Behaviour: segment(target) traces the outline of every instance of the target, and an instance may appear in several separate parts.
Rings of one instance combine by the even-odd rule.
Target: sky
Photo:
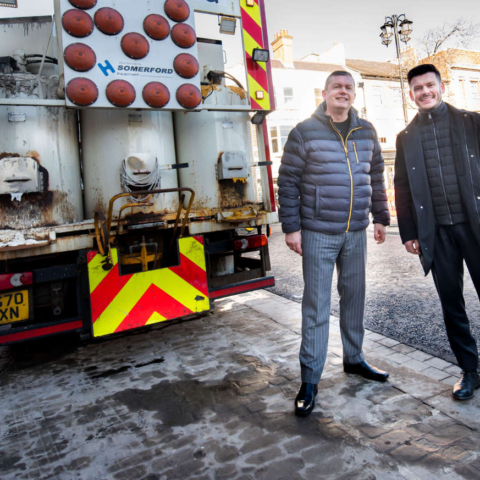
[[[268,31],[271,44],[276,32],[285,28],[293,38],[293,53],[296,60],[310,53],[321,53],[329,49],[335,42],[344,44],[347,58],[380,61],[386,61],[396,56],[393,43],[388,47],[381,44],[380,35],[380,27],[384,22],[386,16],[405,14],[413,23],[413,36],[408,45],[415,44],[415,40],[427,30],[463,16],[476,23],[480,23],[479,0],[404,0],[400,1],[382,0],[293,0],[266,0],[266,6]],[[480,37],[468,48],[480,51]]]

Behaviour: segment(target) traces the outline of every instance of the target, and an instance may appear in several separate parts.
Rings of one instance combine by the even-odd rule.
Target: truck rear
[[[86,338],[99,338],[209,311],[213,299],[273,286],[268,249],[269,225],[277,221],[265,118],[274,106],[264,0],[163,0],[135,3],[125,0],[57,0],[51,16],[0,20],[9,26],[1,33],[0,50],[0,345],[72,331]],[[239,64],[233,69],[226,69],[230,57]]]

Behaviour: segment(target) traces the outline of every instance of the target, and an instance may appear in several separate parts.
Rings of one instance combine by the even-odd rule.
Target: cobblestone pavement
[[[478,478],[480,466],[480,395],[468,403],[456,403],[449,392],[459,373],[458,367],[369,330],[364,343],[367,360],[390,371],[391,381],[381,384],[343,373],[341,344],[337,319],[332,316],[328,363],[319,387],[316,410],[304,420],[293,416],[293,401],[299,386],[300,305],[262,290],[216,302],[213,313],[194,320],[102,342],[83,345],[68,344],[66,336],[58,340],[0,349],[0,401],[2,406],[0,460],[1,480],[42,479],[92,479],[145,480],[185,478],[199,479],[272,480],[322,479],[335,480],[450,480]]]
[[[373,238],[373,229],[371,225],[367,232],[368,245],[367,270],[367,290],[365,314],[365,325],[374,331],[451,362],[456,362],[449,345],[445,330],[441,308],[431,275],[425,277],[418,258],[406,252],[398,234],[398,228],[391,227],[384,245],[377,245]],[[269,241],[273,273],[277,284],[271,291],[296,302],[301,302],[303,291],[303,282],[301,260],[299,256],[286,247],[283,234],[279,225],[273,227],[273,234]],[[465,280],[465,299],[473,333],[480,346],[480,301],[466,269]],[[336,287],[336,275],[333,276],[331,314],[339,316],[338,303],[339,299]]]

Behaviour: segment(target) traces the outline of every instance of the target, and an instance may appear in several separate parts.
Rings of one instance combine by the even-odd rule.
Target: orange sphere
[[[190,14],[190,9],[188,4],[183,0],[167,0],[164,6],[165,12],[170,19],[176,22],[184,22],[189,18]]]
[[[129,82],[122,80],[114,80],[108,84],[106,90],[106,94],[107,98],[114,106],[121,107],[128,107],[134,102],[136,97],[136,93],[134,88]]]
[[[159,82],[151,82],[145,86],[142,93],[144,101],[152,108],[161,108],[167,105],[170,99],[170,93],[167,87],[163,84]]]
[[[184,108],[189,109],[193,109],[199,106],[202,100],[202,96],[200,90],[195,86],[191,84],[182,84],[177,90],[176,94],[176,98],[179,104]]]
[[[73,79],[67,84],[66,91],[67,96],[71,102],[78,106],[87,106],[91,105],[97,101],[99,93],[98,89],[95,83],[89,79],[81,77],[78,77]]]
[[[187,53],[183,53],[176,56],[174,63],[174,69],[178,75],[184,78],[190,79],[196,76],[199,70],[199,63],[195,57]]]
[[[186,24],[176,24],[172,29],[171,33],[171,37],[174,43],[178,46],[182,48],[191,48],[196,42],[196,34],[194,29],[190,26]]]
[[[96,62],[96,55],[94,51],[88,46],[82,43],[75,43],[66,47],[64,54],[64,59],[66,64],[72,69],[76,71],[83,72],[89,71],[95,66]]]
[[[169,36],[170,30],[170,24],[163,16],[155,14],[151,14],[145,18],[143,25],[146,34],[151,38],[155,40],[163,40]]]
[[[138,33],[129,33],[124,35],[121,41],[121,47],[123,52],[129,57],[133,59],[142,59],[146,57],[149,53],[150,47],[148,40],[142,35]]]
[[[119,34],[123,30],[124,26],[124,20],[122,15],[116,10],[108,7],[104,7],[97,10],[94,16],[95,24],[98,29],[103,33],[111,36]]]
[[[89,14],[85,12],[80,10],[76,10],[72,9],[65,12],[62,18],[62,25],[66,32],[75,37],[79,38],[83,38],[89,36],[93,32],[94,26],[92,19]]]
[[[83,10],[87,10],[92,8],[97,5],[97,0],[69,0],[70,4],[75,7]]]

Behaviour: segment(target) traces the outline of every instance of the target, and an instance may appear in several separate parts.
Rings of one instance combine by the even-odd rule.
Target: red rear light
[[[0,274],[0,290],[7,290],[18,287],[26,285],[31,285],[33,282],[33,272],[23,272],[25,273],[5,274]]]
[[[159,82],[151,82],[144,87],[142,95],[144,100],[150,107],[155,108],[161,108],[165,106],[169,102],[170,98],[170,92],[166,86]]]
[[[67,85],[66,89],[66,93],[71,102],[79,106],[88,106],[93,104],[98,98],[99,93],[96,84],[92,81],[86,78],[79,77],[71,80]]]
[[[75,7],[83,10],[87,10],[92,8],[97,5],[97,0],[69,0],[70,4]]]
[[[123,30],[124,26],[124,20],[121,14],[117,10],[107,7],[98,9],[94,16],[95,24],[99,30],[103,33],[107,35],[117,35]]]
[[[146,34],[151,38],[155,40],[163,40],[169,36],[170,30],[170,25],[166,19],[162,16],[157,14],[151,14],[145,18],[143,25]]]
[[[200,90],[196,86],[189,84],[184,84],[178,88],[176,94],[176,98],[178,102],[183,108],[190,109],[196,108],[200,104],[202,100],[202,96]]]
[[[84,44],[80,43],[76,43],[68,46],[65,50],[64,55],[65,63],[71,68],[76,71],[85,72],[91,70],[95,66],[96,62],[96,56],[94,51],[88,46]]]
[[[190,48],[195,44],[196,40],[196,35],[194,29],[188,25],[184,24],[176,24],[172,29],[171,33],[171,37],[174,43],[178,46],[182,48]]]
[[[121,41],[121,47],[124,53],[129,57],[133,59],[142,59],[146,57],[149,53],[150,47],[148,40],[142,35],[138,33],[129,33],[124,35]]]
[[[264,247],[268,244],[268,240],[266,235],[257,235],[253,236],[245,237],[234,241],[234,250],[244,250],[248,249]]]
[[[128,107],[134,102],[136,97],[136,93],[134,88],[129,82],[122,80],[114,80],[108,84],[106,91],[106,95],[108,99],[114,106],[121,107]]]
[[[66,32],[75,37],[81,38],[89,36],[93,32],[94,26],[93,21],[89,14],[83,11],[79,10],[72,10],[65,12],[62,18],[62,25]]]
[[[187,3],[183,0],[166,0],[164,7],[166,13],[170,19],[176,22],[184,22],[189,18],[190,14],[190,9]]]
[[[182,77],[189,79],[195,77],[199,70],[199,64],[195,57],[186,53],[184,53],[177,56],[174,61],[174,68],[177,74]]]

